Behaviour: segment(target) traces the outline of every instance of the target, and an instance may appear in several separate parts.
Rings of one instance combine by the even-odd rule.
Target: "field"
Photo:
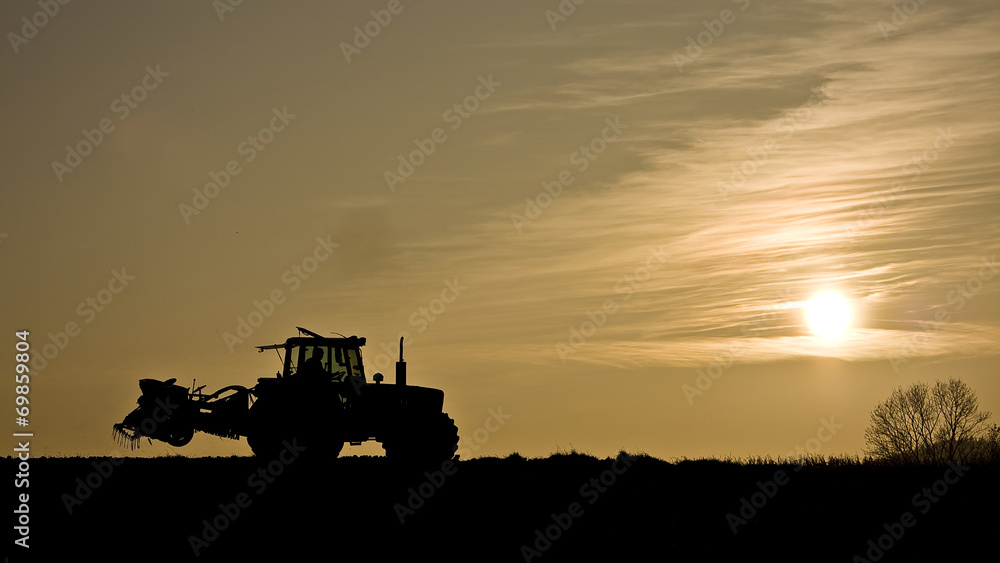
[[[32,458],[29,491],[30,555],[101,557],[99,561],[210,561],[315,560],[330,552],[335,557],[430,557],[432,561],[605,561],[610,560],[721,561],[763,558],[769,561],[895,561],[976,560],[978,551],[991,548],[999,521],[1000,466],[893,467],[851,462],[788,464],[702,460],[668,462],[642,455],[600,459],[574,452],[527,460],[517,455],[452,462],[428,471],[399,469],[380,457],[342,458],[331,464],[315,462],[292,448],[268,463],[254,458]],[[26,550],[13,545],[10,561],[25,560]],[[8,476],[17,473],[14,459],[1,461]]]

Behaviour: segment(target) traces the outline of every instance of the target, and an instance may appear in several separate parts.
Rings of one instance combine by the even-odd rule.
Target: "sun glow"
[[[849,325],[851,313],[849,304],[845,298],[835,292],[824,292],[815,296],[806,306],[806,318],[809,326],[813,333],[824,338],[838,338],[842,336]]]

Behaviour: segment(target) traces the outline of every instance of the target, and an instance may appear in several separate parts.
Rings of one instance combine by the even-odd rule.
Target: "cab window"
[[[291,355],[290,374],[302,373],[305,368],[318,360],[318,365],[313,367],[317,373],[330,372],[330,351],[329,347],[323,346],[299,346],[297,350]]]
[[[360,350],[356,349],[347,349],[345,352],[349,368],[345,371],[349,374],[356,377],[364,378],[365,376],[360,354]]]

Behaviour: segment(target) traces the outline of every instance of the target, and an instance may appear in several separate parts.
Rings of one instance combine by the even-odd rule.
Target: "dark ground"
[[[107,458],[43,458],[30,460],[30,487],[9,492],[9,521],[16,520],[16,492],[30,492],[30,551],[7,543],[10,562],[75,555],[93,561],[183,561],[196,559],[191,537],[199,538],[200,561],[320,560],[380,560],[421,556],[436,561],[526,561],[522,545],[538,550],[527,555],[531,561],[723,561],[755,559],[770,561],[852,561],[854,555],[877,561],[946,561],[996,560],[995,541],[1000,524],[1000,466],[974,466],[960,475],[946,467],[812,466],[744,465],[711,461],[670,463],[646,457],[634,458],[629,466],[576,453],[535,460],[491,458],[458,462],[449,475],[402,471],[381,458],[342,458],[331,464],[312,464],[306,457],[271,463],[270,484],[258,472],[266,464],[255,458],[170,458],[111,460]],[[733,534],[727,514],[738,517],[743,497],[760,505]],[[410,513],[403,512],[413,488],[428,497]],[[5,476],[17,474],[15,459],[0,460]],[[788,479],[769,485],[778,470],[785,471]],[[887,552],[871,551],[881,537]],[[547,528],[555,541],[538,540]],[[224,530],[206,530],[206,520]],[[902,536],[894,540],[885,526]]]

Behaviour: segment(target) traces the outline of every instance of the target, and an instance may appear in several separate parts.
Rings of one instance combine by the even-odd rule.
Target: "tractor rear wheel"
[[[286,443],[306,448],[304,454],[308,457],[319,457],[331,459],[338,457],[344,446],[344,441],[335,438],[329,433],[322,430],[299,432],[293,429],[287,428],[283,430],[273,429],[261,431],[247,437],[248,443],[255,456],[267,459],[277,458],[281,451],[288,447]]]
[[[255,403],[248,414],[248,426],[250,430],[247,436],[248,443],[256,456],[271,459],[275,458],[286,448],[285,441],[307,449],[302,454],[311,458],[332,459],[338,457],[344,446],[344,440],[339,437],[343,425],[344,411],[338,400],[319,402],[306,400],[304,404],[296,404],[264,397]]]

